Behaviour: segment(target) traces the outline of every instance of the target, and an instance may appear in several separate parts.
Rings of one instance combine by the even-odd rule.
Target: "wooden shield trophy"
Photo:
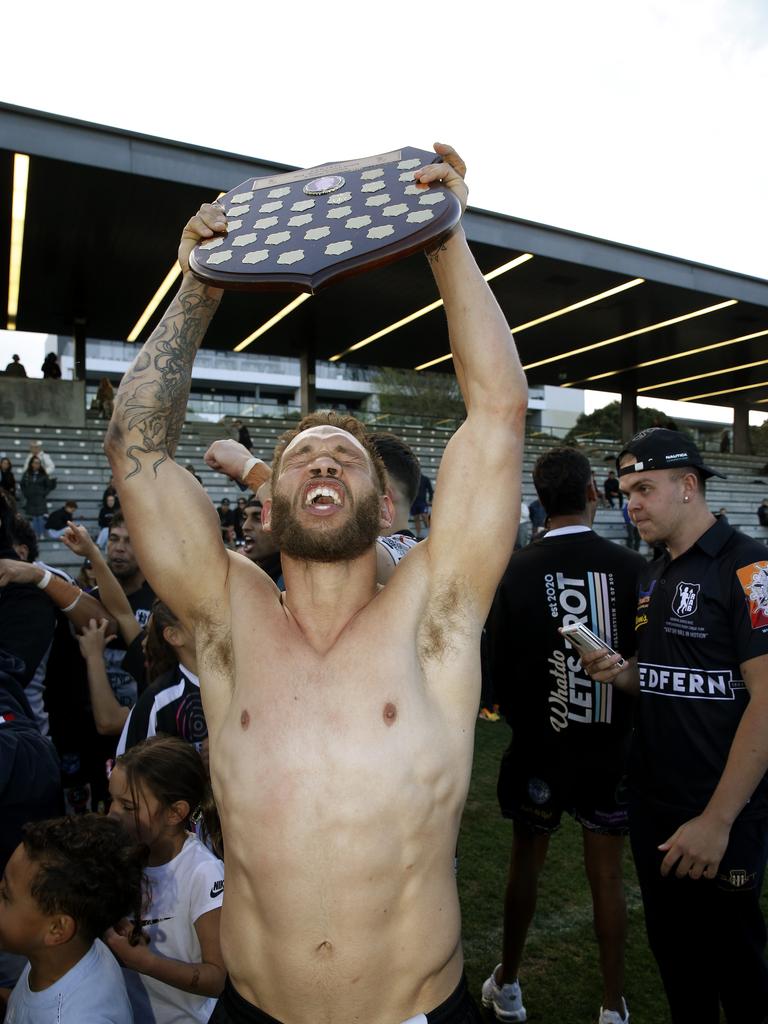
[[[195,247],[190,258],[190,268],[199,279],[222,288],[242,290],[293,290],[313,293],[334,280],[382,265],[438,243],[459,222],[461,211],[457,197],[439,182],[426,187],[414,182],[414,171],[435,160],[435,154],[409,147],[385,154],[245,181],[217,200],[225,210],[228,228],[226,236],[212,238]]]

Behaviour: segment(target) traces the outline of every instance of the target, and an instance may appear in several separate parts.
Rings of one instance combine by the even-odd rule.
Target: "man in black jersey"
[[[533,473],[536,489],[551,526],[546,536],[514,554],[499,587],[488,625],[491,671],[504,714],[513,731],[513,740],[502,761],[497,791],[503,815],[514,820],[512,853],[505,899],[502,962],[483,985],[482,1000],[503,1021],[527,1020],[517,976],[526,936],[535,909],[537,885],[552,833],[558,828],[563,811],[570,813],[583,828],[586,872],[591,886],[603,984],[600,1024],[623,1024],[629,1019],[623,994],[626,918],[621,867],[627,813],[624,779],[633,700],[605,685],[593,683],[582,669],[578,654],[559,633],[559,627],[582,622],[613,646],[632,651],[636,582],[644,562],[638,555],[597,535],[591,529],[598,498],[588,460],[574,448],[551,449],[538,460]]]
[[[717,1024],[721,1006],[729,1023],[759,1024],[768,1019],[768,970],[765,959],[766,927],[758,904],[768,853],[768,568],[764,545],[734,530],[723,516],[716,518],[705,503],[705,480],[716,473],[704,465],[698,449],[684,435],[661,427],[637,433],[617,459],[621,487],[629,500],[629,513],[648,545],[666,545],[666,554],[648,567],[640,583],[636,617],[638,657],[622,668],[617,656],[584,656],[593,678],[639,694],[630,765],[630,836],[643,898],[649,942],[657,960],[675,1024]]]

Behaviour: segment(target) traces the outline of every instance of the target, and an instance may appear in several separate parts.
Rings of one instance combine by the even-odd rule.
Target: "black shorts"
[[[484,1020],[476,1004],[469,994],[465,977],[463,974],[454,992],[441,1004],[426,1014],[420,1014],[408,1019],[415,1024],[484,1024]],[[281,1024],[281,1023],[241,997],[227,978],[224,990],[210,1019],[209,1024]]]
[[[497,795],[502,815],[539,834],[551,834],[559,828],[563,812],[568,813],[587,830],[600,834],[622,836],[628,834],[628,816],[626,778],[626,760],[623,748],[614,748],[596,759],[570,758],[567,763],[561,758],[546,757],[517,747],[513,741],[503,755],[498,778]]]

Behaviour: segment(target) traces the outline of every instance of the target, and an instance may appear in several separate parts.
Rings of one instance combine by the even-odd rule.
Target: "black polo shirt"
[[[723,772],[738,724],[750,698],[739,671],[741,663],[768,653],[768,552],[765,545],[734,530],[722,516],[684,553],[672,561],[668,554],[650,565],[640,582],[636,621],[640,691],[632,749],[630,777],[633,792],[642,799],[697,814],[705,808]],[[742,813],[743,818],[768,815],[768,780],[765,776]]]

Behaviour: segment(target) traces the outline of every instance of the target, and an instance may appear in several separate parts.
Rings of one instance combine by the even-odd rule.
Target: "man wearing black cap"
[[[766,927],[758,904],[768,852],[768,571],[764,545],[733,530],[724,517],[715,518],[705,502],[705,480],[717,473],[705,465],[695,444],[677,431],[654,427],[636,435],[616,460],[621,486],[628,499],[630,517],[648,545],[665,545],[667,553],[650,565],[640,586],[636,622],[639,654],[627,664],[620,656],[586,655],[583,662],[595,679],[640,693],[630,767],[630,835],[643,897],[649,941],[660,968],[674,1023],[718,1021],[720,1004],[729,1022],[757,1024],[768,1019],[768,970],[764,955]]]

